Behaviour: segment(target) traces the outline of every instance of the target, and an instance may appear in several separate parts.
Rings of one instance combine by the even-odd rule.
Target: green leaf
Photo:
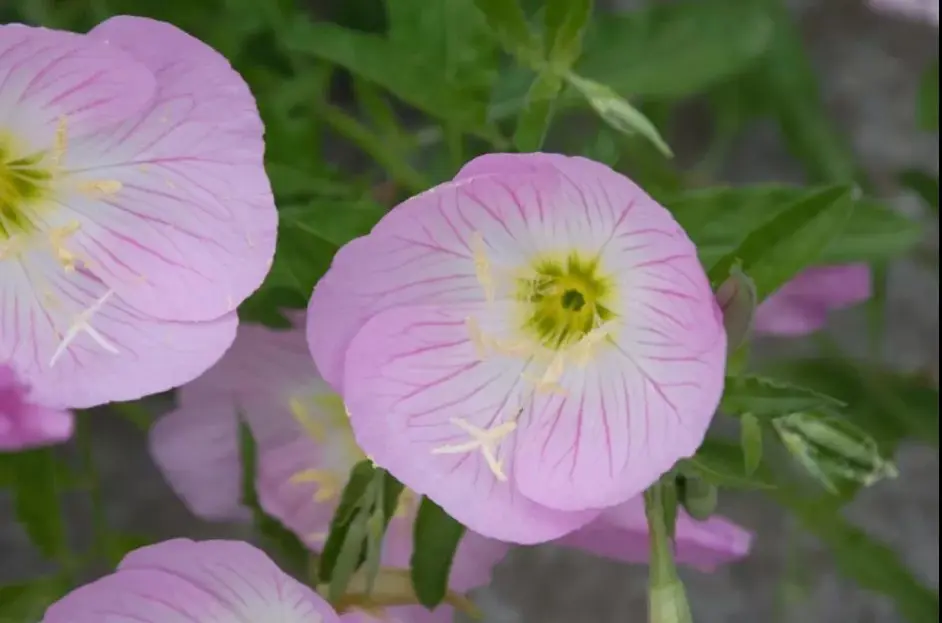
[[[663,202],[695,243],[704,265],[711,266],[725,255],[735,250],[751,232],[767,224],[796,203],[819,193],[827,187],[802,188],[777,185],[759,185],[744,187],[718,187],[671,194],[663,198]],[[875,261],[894,258],[912,249],[923,238],[923,225],[891,209],[876,200],[858,200],[845,228],[821,253],[820,263],[844,263],[858,261]]]
[[[12,456],[11,460],[14,472],[13,489],[14,510],[16,518],[29,536],[32,543],[46,558],[62,562],[69,558],[70,552],[67,542],[60,497],[60,484],[57,472],[57,459],[52,449],[38,449],[18,453]]]
[[[764,8],[767,17],[774,26],[767,54],[762,62],[751,75],[751,80],[740,81],[739,88],[747,88],[765,104],[779,123],[782,135],[789,149],[804,165],[810,179],[815,182],[836,183],[860,182],[862,177],[847,141],[838,131],[826,108],[818,85],[819,77],[808,54],[806,45],[793,16],[783,0],[764,0],[750,4]]]
[[[526,106],[521,112],[513,139],[514,144],[519,152],[534,152],[539,151],[545,139],[552,118],[555,100],[562,85],[560,78],[551,72],[543,72],[536,78],[528,94]]]
[[[587,158],[607,165],[613,168],[617,165],[621,157],[619,141],[621,137],[613,131],[608,126],[603,126],[599,130],[582,151],[582,155]]]
[[[911,374],[901,374],[839,357],[825,357],[776,363],[770,370],[775,374],[834,396],[848,404],[844,411],[849,419],[872,435],[877,441],[884,456],[892,456],[899,441],[905,438],[912,437],[936,447],[939,443],[939,390],[926,378]]]
[[[656,127],[639,111],[609,87],[602,84],[571,73],[566,77],[569,84],[577,90],[604,121],[614,129],[628,135],[639,134],[647,139],[665,155],[671,157],[672,153],[669,147],[660,135]]]
[[[364,545],[367,540],[370,516],[369,512],[357,512],[344,530],[343,541],[331,570],[328,597],[329,601],[335,602],[342,597],[350,580],[362,561],[364,553]]]
[[[795,514],[805,529],[819,538],[831,552],[839,572],[864,588],[886,596],[893,600],[899,613],[910,623],[936,623],[939,619],[939,606],[938,593],[923,585],[901,561],[896,552],[848,522],[836,512],[834,508],[815,499],[805,499],[784,488],[779,488],[771,493],[776,500]]]
[[[472,0],[451,0],[431,3],[426,0],[386,0],[385,5],[389,20],[389,40],[397,48],[431,65],[437,70],[436,74],[448,84],[480,94],[479,101],[487,101],[496,73],[500,48],[483,15]]]
[[[248,424],[240,416],[239,423],[239,447],[242,470],[241,477],[241,503],[252,512],[254,526],[264,542],[276,552],[281,562],[290,572],[299,574],[307,569],[310,558],[309,550],[294,533],[286,528],[280,521],[270,516],[261,508],[256,490],[257,474],[257,445]]]
[[[416,595],[422,605],[432,610],[442,602],[447,592],[449,575],[456,550],[465,532],[465,527],[447,514],[442,508],[424,496],[419,507],[414,526],[414,548],[410,563],[411,576]]]
[[[26,623],[39,620],[50,605],[68,593],[71,587],[69,580],[65,575],[54,575],[14,585],[0,586],[0,623]]]
[[[473,89],[434,78],[438,72],[430,60],[414,57],[383,37],[359,32],[324,22],[312,23],[304,19],[293,19],[292,26],[278,35],[285,47],[296,54],[312,56],[337,65],[384,88],[403,101],[434,117],[452,121],[469,130],[482,130],[486,117],[486,101]]]
[[[609,86],[617,93],[627,97],[678,99],[702,91],[711,85],[740,72],[762,56],[771,38],[772,25],[765,12],[752,3],[739,0],[712,0],[706,3],[695,0],[656,5],[617,14],[607,14],[591,23],[584,37],[583,52],[574,69],[580,76]],[[494,92],[491,119],[502,119],[513,115],[522,108],[532,76],[526,68],[513,68],[501,75]],[[572,94],[567,103],[579,103],[579,97]]]
[[[741,435],[741,443],[743,450],[745,474],[750,475],[755,473],[761,464],[763,452],[763,433],[761,425],[757,417],[750,413],[745,413],[740,417]]]
[[[337,247],[342,246],[353,239],[367,234],[386,212],[383,208],[371,200],[362,199],[358,201],[314,201],[303,205],[293,204],[283,207],[280,211],[281,223],[283,227],[295,228],[326,241]]]
[[[937,132],[939,128],[939,110],[940,106],[939,95],[939,62],[938,57],[925,71],[920,84],[917,103],[917,116],[922,129],[929,132]]]
[[[580,56],[583,35],[592,14],[593,0],[548,0],[545,10],[544,31],[544,42],[545,56],[553,69],[558,75],[563,75]]]
[[[518,0],[474,0],[475,4],[484,15],[489,25],[507,51],[514,55],[527,66],[533,67],[539,62],[542,56],[538,40],[532,32]]]
[[[825,489],[835,495],[841,495],[851,488],[866,487],[886,478],[895,478],[898,474],[894,465],[883,457],[875,440],[864,431],[847,419],[823,410],[799,412],[773,420],[772,424],[780,439],[791,454]]]
[[[724,393],[719,410],[729,415],[742,416],[748,414],[758,419],[767,420],[792,414],[796,412],[832,408],[840,408],[846,405],[841,401],[811,389],[790,384],[781,381],[754,375],[744,375],[735,377],[727,377]]]
[[[332,582],[334,568],[346,540],[347,533],[353,521],[365,513],[368,518],[371,500],[367,499],[368,488],[374,479],[375,469],[371,461],[365,460],[358,463],[352,468],[350,477],[341,496],[341,499],[331,521],[330,530],[321,555],[318,577],[323,582]]]
[[[917,194],[935,214],[939,214],[939,181],[938,176],[933,176],[923,171],[912,169],[902,172],[899,176],[899,182]]]
[[[743,489],[761,489],[774,488],[774,484],[761,470],[751,475],[744,473],[745,459],[742,448],[739,444],[708,438],[691,458],[681,461],[678,465],[680,472],[688,476],[699,477],[705,482],[720,487]]]
[[[714,284],[725,278],[734,264],[741,262],[742,268],[754,280],[760,301],[783,285],[802,270],[816,263],[824,247],[840,234],[853,210],[855,204],[850,198],[850,188],[845,186],[835,186],[820,190],[793,204],[764,225],[750,233],[735,251],[728,254],[713,266],[708,273]]]

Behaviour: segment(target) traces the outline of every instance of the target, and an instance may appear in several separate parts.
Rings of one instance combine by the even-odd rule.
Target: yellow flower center
[[[43,207],[48,204],[51,193],[51,183],[54,173],[48,162],[44,164],[45,154],[40,152],[29,155],[23,155],[26,150],[16,143],[12,136],[0,130],[0,243],[8,243],[16,236],[26,236],[35,233],[39,227],[38,216]]]
[[[523,329],[545,348],[556,351],[575,345],[592,331],[615,317],[611,304],[614,288],[610,279],[600,274],[598,258],[584,257],[575,251],[564,257],[542,257],[532,263],[532,269],[526,271],[517,279],[516,296]]]

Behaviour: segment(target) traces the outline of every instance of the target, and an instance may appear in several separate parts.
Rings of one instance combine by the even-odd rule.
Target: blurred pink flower
[[[938,26],[939,24],[939,0],[869,0],[870,6],[875,10],[880,12],[893,13],[912,19],[929,23]]]
[[[829,311],[851,307],[872,297],[870,268],[864,263],[813,268],[804,271],[761,303],[756,312],[753,327],[756,333],[783,336],[797,336],[811,333],[825,327]]]
[[[84,35],[18,25],[0,25],[0,301],[0,360],[9,360],[42,403],[62,407],[86,407],[114,400],[128,400],[175,387],[198,376],[221,356],[233,340],[238,320],[234,309],[261,284],[273,257],[278,216],[263,165],[263,127],[249,88],[221,55],[171,25],[142,18],[116,16]]]
[[[196,515],[216,521],[245,521],[249,512],[240,505],[240,471],[236,411],[242,411],[258,442],[258,489],[261,505],[315,549],[322,545],[340,494],[353,465],[366,457],[356,444],[340,397],[320,378],[312,362],[301,331],[275,331],[256,325],[242,325],[231,350],[209,372],[179,390],[179,407],[153,425],[149,442],[155,461],[173,488]],[[642,502],[637,498],[608,512],[581,533],[563,539],[559,543],[630,563],[647,561],[647,533]],[[741,557],[748,550],[749,534],[721,518],[698,524],[681,515],[677,537],[679,562],[704,569]],[[450,578],[452,590],[464,592],[488,583],[493,567],[503,558],[509,546],[469,531],[460,544]],[[389,567],[407,567],[412,548],[412,524],[417,496],[407,489],[384,540],[382,562]],[[452,608],[444,605],[431,614],[420,607],[388,608],[391,620],[414,623],[451,620]],[[344,623],[376,620],[365,614],[343,615]]]
[[[207,519],[241,521],[248,519],[248,512],[240,503],[240,466],[237,431],[237,410],[244,415],[257,441],[258,480],[257,487],[261,506],[316,550],[322,546],[340,495],[353,466],[366,457],[356,445],[340,397],[320,378],[312,362],[303,331],[274,331],[258,325],[242,325],[230,351],[216,366],[178,392],[179,408],[157,421],[149,438],[153,457],[170,484],[194,513]],[[507,545],[468,532],[459,547],[450,579],[452,590],[464,592],[489,583],[491,570],[507,552]],[[407,568],[412,547],[412,522],[418,498],[406,490],[384,540],[382,565]],[[430,613],[420,606],[389,607],[387,614],[412,623],[436,620],[448,621],[453,613],[449,605]],[[343,621],[372,620],[368,615],[348,614]]]
[[[210,541],[196,542],[184,539],[175,539],[139,549],[127,555],[114,573],[74,591],[50,607],[43,618],[43,623],[104,623],[108,621],[133,621],[137,623],[167,623],[171,621],[241,621],[257,623],[339,623],[339,618],[330,606],[313,591],[285,574],[261,551],[246,543],[234,541]]]
[[[52,409],[35,404],[31,401],[29,387],[20,383],[13,369],[6,365],[0,364],[0,452],[19,450],[62,442],[71,437],[74,426],[74,416],[68,411]]]
[[[370,234],[343,246],[314,292],[309,307],[308,337],[314,359],[327,381],[344,396],[358,445],[410,488],[431,498],[470,529],[494,538],[523,544],[552,540],[591,522],[602,510],[631,500],[701,444],[722,392],[727,343],[722,318],[693,244],[669,213],[629,180],[598,162],[549,154],[495,155],[474,159],[453,180],[402,203],[382,219]]]

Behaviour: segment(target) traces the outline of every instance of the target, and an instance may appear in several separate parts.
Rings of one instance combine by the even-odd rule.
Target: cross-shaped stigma
[[[105,350],[113,354],[118,354],[118,349],[109,342],[96,330],[90,324],[92,316],[99,311],[114,293],[113,289],[108,291],[87,309],[80,313],[69,327],[66,333],[53,355],[49,363],[50,367],[54,365],[79,334],[83,332],[87,334],[100,346]]]
[[[461,444],[451,444],[438,447],[432,450],[432,454],[458,454],[480,450],[488,466],[498,480],[506,481],[507,477],[502,468],[502,463],[496,456],[496,448],[502,439],[513,432],[518,425],[513,421],[502,423],[490,429],[482,429],[468,422],[462,418],[451,418],[450,421],[473,438],[469,442]]]

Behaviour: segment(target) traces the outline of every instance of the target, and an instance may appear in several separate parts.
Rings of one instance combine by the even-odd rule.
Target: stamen
[[[476,354],[479,360],[483,360],[487,357],[489,341],[483,333],[479,324],[473,316],[466,318],[466,326],[472,343],[475,349]]]
[[[474,232],[471,237],[470,243],[475,267],[476,277],[485,294],[485,298],[488,303],[493,303],[496,297],[496,289],[491,267],[483,237],[479,232]]]
[[[322,423],[316,420],[300,399],[294,397],[289,400],[289,408],[293,417],[302,427],[309,436],[317,442],[322,443],[326,440],[326,431]]]
[[[568,393],[558,382],[562,377],[565,371],[566,362],[568,358],[564,351],[560,351],[555,354],[544,372],[541,376],[537,378],[525,373],[522,377],[536,386],[536,391],[546,393],[551,393],[564,396]]]
[[[573,346],[572,360],[581,367],[587,366],[599,345],[611,336],[614,326],[614,322],[610,322],[590,330],[578,343]]]
[[[291,476],[289,480],[290,484],[307,484],[312,483],[318,485],[318,489],[314,496],[314,502],[321,503],[333,500],[338,496],[341,490],[340,478],[335,474],[329,471],[322,469],[314,469],[313,468],[300,471]]]
[[[84,332],[106,351],[115,354],[119,353],[118,349],[110,343],[90,325],[91,319],[113,295],[115,290],[109,290],[90,307],[81,313],[70,326],[49,362],[51,368],[80,333]]]
[[[432,454],[460,454],[480,450],[490,470],[499,481],[506,481],[507,477],[502,468],[502,463],[495,455],[496,447],[502,439],[513,432],[517,426],[515,421],[504,422],[491,429],[482,429],[468,422],[462,418],[451,418],[451,422],[468,434],[473,440],[462,444],[451,444],[438,447],[431,450]]]
[[[94,195],[99,194],[107,196],[115,195],[122,190],[123,186],[122,182],[115,180],[91,180],[79,182],[78,186],[80,192],[87,194]]]
[[[68,119],[65,115],[59,117],[54,141],[53,152],[53,163],[56,168],[59,168],[68,148]]]
[[[66,248],[65,242],[81,228],[81,224],[75,220],[66,225],[54,228],[50,230],[48,235],[50,243],[57,260],[60,264],[65,272],[74,272],[77,258],[73,252]]]

